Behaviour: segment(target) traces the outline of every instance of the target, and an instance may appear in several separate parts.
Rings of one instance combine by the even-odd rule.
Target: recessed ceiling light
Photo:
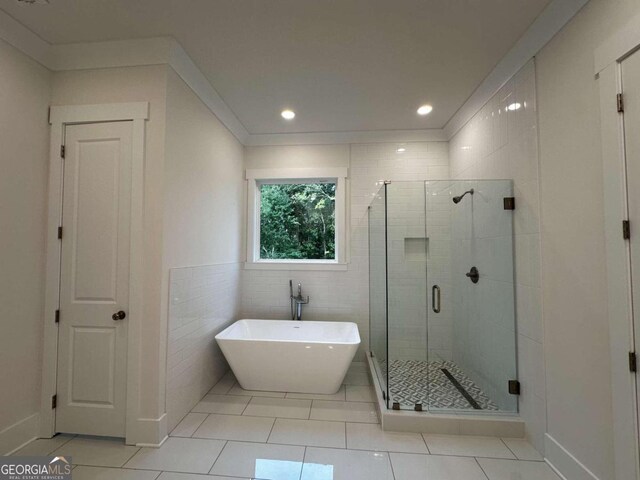
[[[295,118],[296,115],[294,111],[288,109],[281,111],[281,115],[284,119],[289,120],[291,120]]]
[[[434,108],[430,105],[423,105],[419,107],[417,111],[418,114],[423,116],[429,114],[433,109]]]
[[[511,111],[515,111],[520,109],[522,105],[520,103],[516,102],[512,103],[507,106],[507,110]]]
[[[398,153],[404,153],[406,150],[406,148],[401,146],[402,147],[398,147],[396,151]]]

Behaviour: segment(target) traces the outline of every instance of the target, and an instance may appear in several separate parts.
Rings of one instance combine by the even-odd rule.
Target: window
[[[261,259],[292,259],[335,260],[335,204],[336,182],[318,182],[314,183],[260,183],[260,246],[259,253]]]
[[[248,247],[247,268],[328,269],[345,269],[346,236],[345,231],[345,189],[346,169],[289,169],[285,170],[248,170]]]

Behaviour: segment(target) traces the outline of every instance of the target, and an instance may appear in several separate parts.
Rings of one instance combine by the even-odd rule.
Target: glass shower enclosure
[[[439,180],[423,182],[385,182],[369,207],[370,318],[370,351],[379,385],[388,408],[436,412],[517,413],[517,383],[513,237],[513,188],[511,180]]]

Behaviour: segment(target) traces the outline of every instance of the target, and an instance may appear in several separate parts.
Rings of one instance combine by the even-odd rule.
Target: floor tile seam
[[[477,458],[474,457],[474,459],[476,463],[486,478],[487,480],[491,480],[489,478],[489,476],[484,469]]]
[[[221,448],[212,464],[208,470],[206,474],[211,475],[212,475],[212,471],[215,466],[217,462],[221,457],[224,451],[227,447],[229,443],[229,441],[225,441],[225,442],[222,448]]]
[[[200,427],[201,427],[211,414],[203,412],[189,412],[189,414],[191,413],[202,414],[206,416],[198,423],[198,424],[194,429],[192,434],[187,436],[177,435],[173,435],[173,431],[179,426],[181,422],[177,425],[171,433],[168,434],[169,438],[197,438],[199,437],[194,437],[195,434]]]
[[[52,453],[67,444],[72,440],[78,437],[78,435],[74,434],[73,435],[61,444],[59,445],[47,452],[47,456],[48,455]],[[52,436],[51,439],[55,438],[56,434],[53,438]],[[40,439],[38,438],[33,441]],[[45,440],[49,440],[47,439],[42,439]],[[26,444],[25,447],[27,446]]]
[[[275,427],[275,425],[278,419],[276,416],[273,420],[269,433],[265,442],[265,443],[269,443],[269,440]]]
[[[136,449],[128,458],[128,459],[124,461],[120,467],[124,467],[127,463],[131,461],[131,460],[137,453],[141,451],[142,447],[135,447]]]
[[[511,453],[516,460],[520,460],[520,459],[516,454],[503,439],[502,437],[499,437],[500,441]]]

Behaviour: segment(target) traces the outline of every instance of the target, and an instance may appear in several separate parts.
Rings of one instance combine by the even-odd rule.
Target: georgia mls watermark
[[[24,457],[0,457],[0,480],[71,480],[72,476],[71,472],[72,470],[71,457],[53,456],[26,456]]]

